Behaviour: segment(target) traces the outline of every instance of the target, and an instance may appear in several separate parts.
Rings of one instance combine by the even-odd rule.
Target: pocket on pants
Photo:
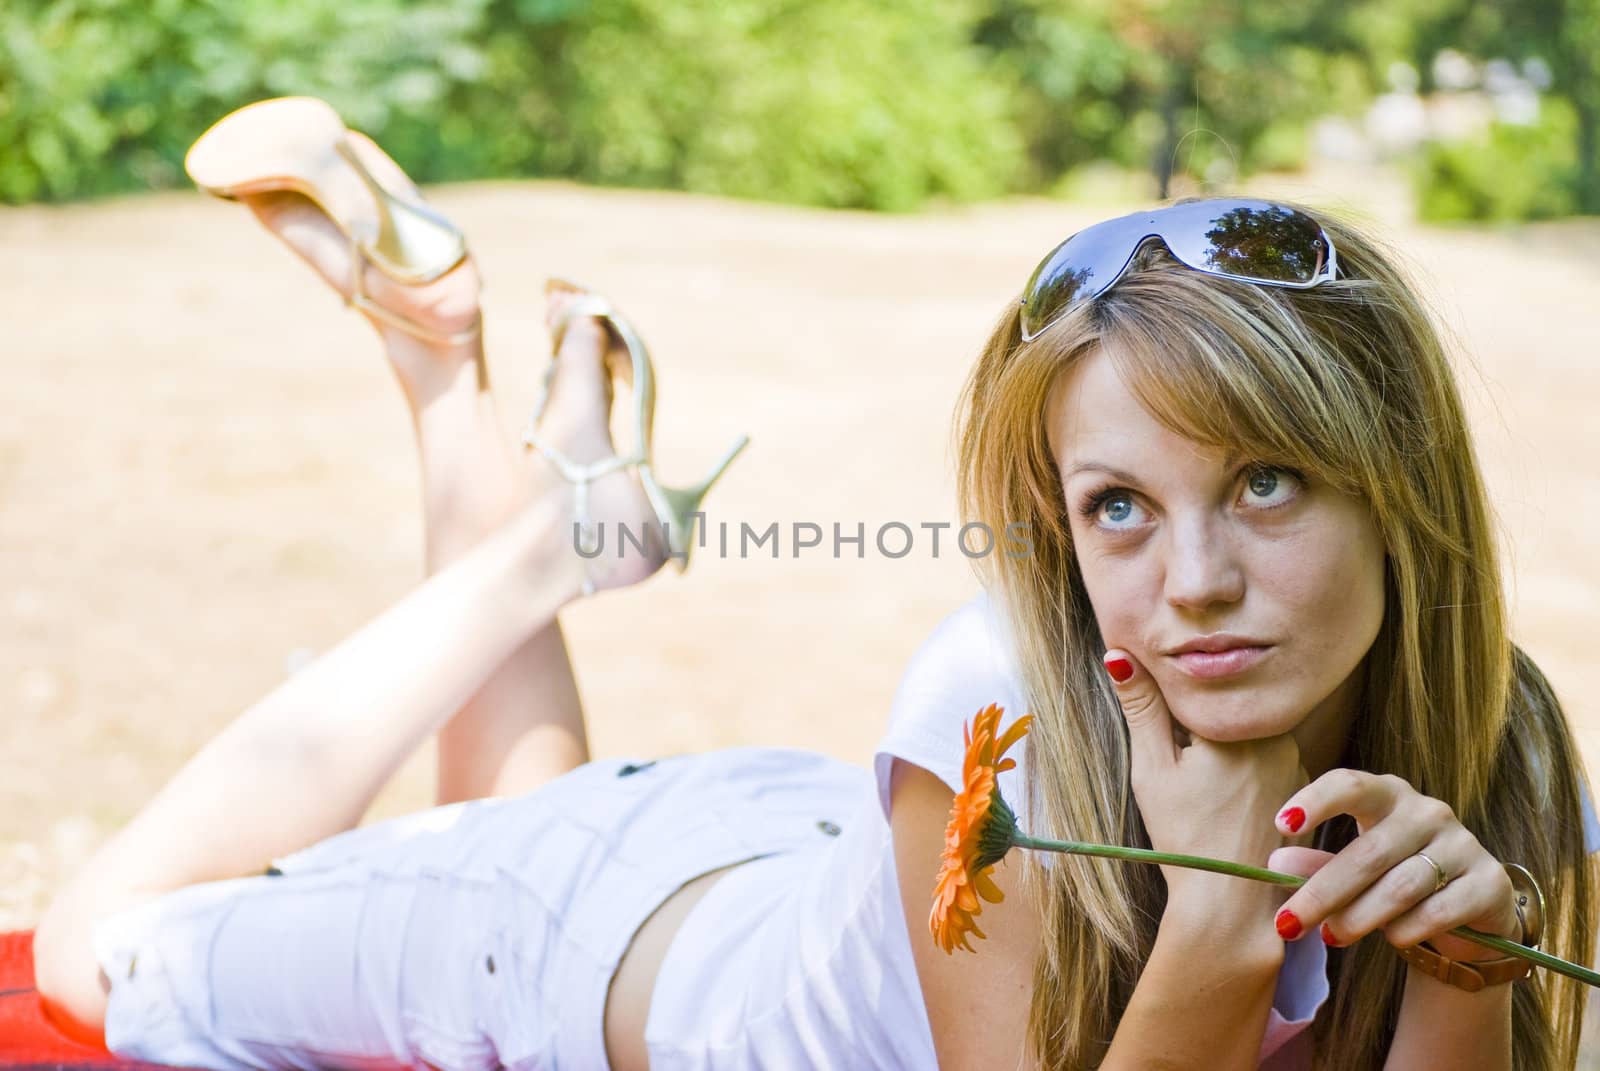
[[[406,1049],[412,1062],[424,1061],[443,1071],[490,1071],[500,1063],[492,1025],[496,1020],[494,996],[511,966],[505,952],[495,940],[493,885],[454,874],[428,871],[411,878],[412,901],[402,925],[389,934],[399,953],[396,990]]]
[[[392,1004],[392,971],[380,946],[364,938],[385,928],[381,915],[399,906],[390,887],[354,876],[319,875],[252,879],[265,884],[239,896],[218,917],[208,943],[206,987],[210,992],[213,1031],[219,1038],[318,1054],[355,1068],[395,1061],[392,1040],[399,1030]]]

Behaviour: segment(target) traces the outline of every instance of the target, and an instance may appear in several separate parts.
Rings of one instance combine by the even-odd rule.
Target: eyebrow
[[[1097,461],[1088,460],[1076,463],[1063,475],[1063,482],[1082,472],[1092,470],[1101,471],[1111,476],[1116,480],[1128,483],[1139,483],[1138,478],[1124,471]]]
[[[1103,472],[1119,481],[1127,483],[1140,483],[1139,477],[1113,466],[1093,460],[1084,460],[1076,463],[1062,475],[1063,483],[1083,471],[1094,470]],[[1230,448],[1223,460],[1223,467],[1230,469],[1242,459],[1242,455]]]

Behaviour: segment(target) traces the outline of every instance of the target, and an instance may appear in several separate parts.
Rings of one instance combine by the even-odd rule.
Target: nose
[[[1204,517],[1176,518],[1168,528],[1169,537],[1166,549],[1165,598],[1174,607],[1200,611],[1239,601],[1245,592],[1245,574],[1230,532],[1226,525],[1214,524]]]

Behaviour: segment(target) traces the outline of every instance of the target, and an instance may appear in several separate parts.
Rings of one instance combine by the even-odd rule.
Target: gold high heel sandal
[[[634,412],[635,451],[626,456],[616,454],[588,464],[578,463],[540,438],[535,428],[546,406],[556,357],[543,378],[543,388],[524,436],[524,445],[538,449],[565,479],[576,484],[575,511],[580,552],[593,558],[600,550],[588,508],[588,483],[615,470],[638,466],[640,481],[663,532],[669,557],[676,562],[679,573],[686,571],[693,544],[693,518],[706,494],[749,441],[749,435],[741,435],[700,483],[680,489],[661,484],[654,473],[653,450],[654,373],[646,346],[627,320],[605,299],[565,280],[552,279],[546,291],[561,286],[577,293],[552,329],[552,353],[558,353],[567,327],[576,316],[598,317],[626,350],[630,360],[625,366],[612,362],[608,336],[607,368],[615,377],[625,368],[631,372]],[[586,573],[583,594],[592,595],[596,586]],[[617,547],[621,550],[621,531]]]
[[[426,284],[448,273],[468,256],[463,232],[442,215],[416,198],[397,196],[372,174],[372,165],[399,173],[399,168],[370,141],[355,145],[339,115],[326,102],[310,97],[286,97],[257,102],[234,111],[214,124],[188,149],[185,170],[202,190],[226,200],[279,191],[292,191],[310,199],[349,240],[352,252],[352,282],[345,303],[426,341],[456,345],[469,341],[481,332],[481,312],[471,327],[456,333],[440,333],[373,302],[362,284],[367,263],[402,285]]]

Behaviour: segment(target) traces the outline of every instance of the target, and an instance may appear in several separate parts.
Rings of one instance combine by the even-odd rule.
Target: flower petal
[[[965,938],[969,933],[981,939],[986,937],[975,921],[984,901],[999,903],[1005,896],[991,877],[992,869],[1008,849],[1015,830],[1014,819],[996,789],[996,773],[1015,768],[1015,760],[1001,756],[1027,732],[1033,716],[1019,718],[1002,736],[995,737],[1004,708],[992,703],[980,710],[963,728],[964,745],[962,788],[953,799],[929,920],[930,930],[936,943],[949,954],[957,947],[975,951]],[[990,856],[979,866],[986,849]]]

